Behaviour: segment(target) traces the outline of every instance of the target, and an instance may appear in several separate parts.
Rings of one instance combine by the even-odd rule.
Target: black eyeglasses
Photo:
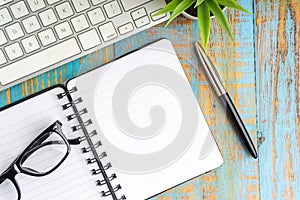
[[[0,176],[0,186],[9,184],[13,188],[15,189],[17,195],[16,199],[21,200],[21,191],[19,186],[15,178],[17,174],[21,173],[37,177],[45,176],[51,173],[59,167],[65,160],[69,154],[71,149],[70,145],[78,145],[81,141],[80,137],[74,139],[68,140],[65,136],[62,131],[62,122],[56,121],[39,135],[15,160]]]

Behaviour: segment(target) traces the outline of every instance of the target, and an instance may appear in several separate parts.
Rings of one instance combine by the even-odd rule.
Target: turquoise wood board
[[[277,1],[273,2],[265,1],[261,1],[256,3],[256,71],[256,86],[257,108],[258,136],[261,142],[259,150],[259,162],[260,192],[261,199],[300,199],[300,111],[300,86],[300,59],[299,55],[300,49],[300,1]]]

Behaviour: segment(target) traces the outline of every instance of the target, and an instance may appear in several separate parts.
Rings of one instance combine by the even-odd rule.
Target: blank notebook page
[[[59,100],[56,95],[65,91],[61,88],[57,87],[48,91],[0,112],[0,173],[2,173],[39,134],[57,120],[61,121],[63,125],[63,131],[67,138],[74,138],[82,135],[82,132],[71,132],[71,126],[77,124],[76,120],[68,122],[66,116],[72,113],[72,110],[63,111],[61,106],[67,102],[66,98]],[[87,166],[85,159],[93,156],[89,154],[81,154],[82,145],[78,146],[71,146],[71,151],[69,155],[62,165],[54,172],[44,177],[33,177],[21,174],[16,177],[21,189],[22,196],[22,200],[94,200],[102,199],[100,196],[100,191],[95,185],[96,177],[91,176],[90,170],[95,166]],[[15,200],[15,193],[7,188],[0,189],[0,199],[11,200]]]
[[[102,159],[103,163],[111,162],[112,168],[107,170],[108,175],[116,173],[117,178],[111,182],[113,186],[119,184],[123,187],[117,194],[125,195],[130,200],[140,200],[148,198],[206,172],[221,165],[223,160],[202,113],[171,43],[167,40],[161,40],[153,44],[117,60],[98,69],[70,81],[67,86],[70,89],[76,85],[79,92],[72,94],[75,98],[82,97],[84,104],[78,105],[80,110],[86,107],[90,115],[82,115],[84,122],[90,118],[94,123],[86,128],[90,131],[95,128],[101,133],[91,139],[95,142],[102,141],[103,146],[97,149],[98,153],[106,151],[108,156]]]

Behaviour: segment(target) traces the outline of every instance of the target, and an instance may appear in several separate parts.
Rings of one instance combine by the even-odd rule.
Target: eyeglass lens
[[[20,164],[22,169],[30,173],[35,174],[43,174],[49,172],[61,163],[68,152],[68,147],[63,139],[58,133],[54,132],[50,132],[45,135],[32,144],[27,152],[22,156]]]
[[[2,199],[14,200],[18,199],[18,195],[16,187],[14,185],[11,180],[7,179],[5,180],[0,185],[0,195],[1,199],[4,198]]]

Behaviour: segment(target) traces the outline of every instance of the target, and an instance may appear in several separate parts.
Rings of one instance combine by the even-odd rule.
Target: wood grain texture
[[[262,199],[300,199],[300,144],[299,99],[300,95],[299,86],[300,81],[299,76],[300,59],[299,55],[300,51],[300,1],[256,1],[256,29],[257,33],[256,44],[256,73],[258,122],[258,126],[262,143],[259,149],[260,190]]]
[[[258,145],[259,160],[255,161],[250,157],[222,112],[221,106],[209,88],[204,76],[188,66],[183,66],[190,83],[217,141],[219,147],[224,157],[224,166],[159,195],[155,200],[170,200],[181,199],[185,200],[216,199],[300,199],[300,102],[300,4],[300,0],[257,0],[253,3],[246,0],[238,0],[241,4],[253,13],[253,15],[246,14],[236,11],[227,10],[226,14],[229,19],[235,39],[235,43],[230,40],[213,19],[212,23],[211,38],[208,52],[218,68],[227,88],[243,118],[251,136]],[[4,91],[0,92],[0,107],[4,106],[50,86],[61,83],[85,71],[89,70],[147,42],[147,32],[143,32],[134,36],[69,63],[49,72]],[[193,41],[199,40],[199,31],[196,23],[179,16],[169,27],[187,36]],[[183,40],[174,45],[179,45],[184,52],[188,47]],[[167,37],[175,39],[175,34]]]

